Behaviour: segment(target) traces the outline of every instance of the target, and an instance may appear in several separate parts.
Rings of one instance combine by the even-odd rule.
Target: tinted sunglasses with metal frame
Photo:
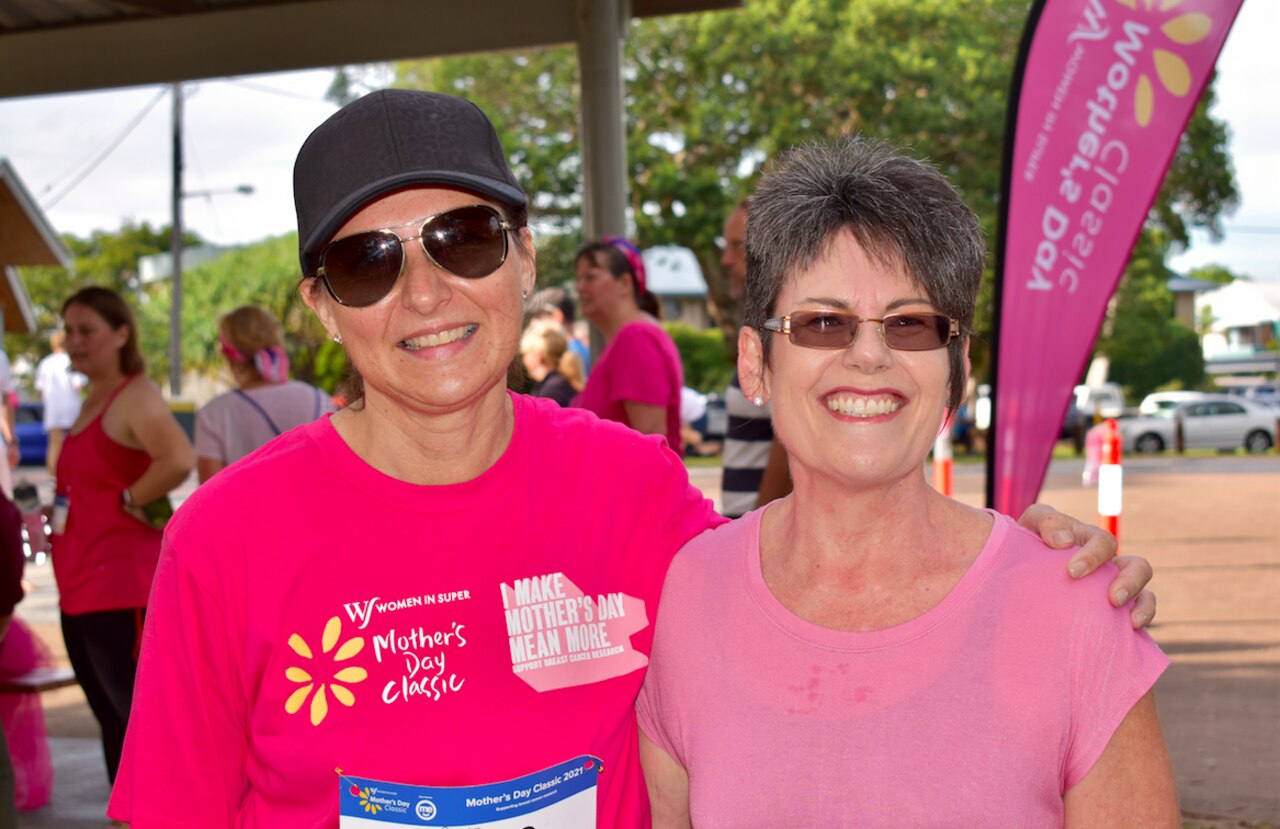
[[[340,304],[351,307],[364,307],[374,304],[390,293],[404,270],[407,257],[406,244],[416,240],[429,260],[442,269],[459,277],[477,279],[493,274],[505,261],[509,248],[507,232],[517,229],[496,209],[484,203],[455,208],[392,227],[359,232],[332,241],[321,252],[316,277],[321,278],[330,295]],[[419,233],[403,238],[394,230],[418,225]]]
[[[944,347],[960,334],[957,321],[943,314],[927,312],[895,313],[879,319],[860,317],[851,313],[831,310],[795,311],[785,316],[766,320],[762,326],[763,330],[787,335],[791,343],[804,347],[819,349],[843,349],[853,344],[861,323],[879,323],[884,342],[891,349],[903,351],[927,351]]]

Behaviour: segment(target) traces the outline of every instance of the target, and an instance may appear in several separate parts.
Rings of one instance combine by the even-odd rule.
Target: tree
[[[258,304],[275,314],[284,325],[292,375],[332,391],[346,373],[345,352],[327,338],[326,332],[300,300],[296,232],[227,252],[215,260],[183,271],[182,348],[184,369],[213,374],[222,373],[225,362],[219,347],[217,322],[221,315],[243,304]],[[135,314],[142,353],[147,359],[149,376],[162,383],[168,374],[171,283],[166,279],[142,286],[137,275],[139,257],[169,251],[169,230],[128,223],[115,233],[99,231],[84,240],[69,236],[64,239],[75,257],[72,268],[48,267],[23,268],[21,274],[36,311],[37,333],[30,335],[11,335],[7,342],[11,356],[25,355],[34,362],[48,352],[48,336],[59,326],[62,301],[81,287],[92,284],[115,288],[125,296]],[[192,247],[201,243],[194,234],[186,234],[186,243]]]
[[[1148,230],[1140,238],[1125,276],[1118,287],[1107,322],[1095,348],[1110,359],[1109,378],[1125,387],[1129,398],[1137,400],[1162,387],[1197,388],[1204,384],[1205,365],[1198,335],[1174,318],[1174,298],[1167,285],[1172,273],[1164,263],[1170,244],[1161,232]]]
[[[1190,278],[1222,285],[1227,285],[1240,278],[1226,267],[1215,264],[1210,264],[1193,269],[1186,275]]]
[[[222,315],[242,305],[253,304],[265,308],[283,322],[292,375],[332,391],[346,370],[341,348],[328,340],[325,330],[301,301],[297,234],[290,233],[228,252],[183,274],[182,347],[184,369],[214,374],[222,371],[226,362],[220,350],[217,322]],[[154,285],[148,302],[143,305],[140,324],[144,352],[154,360],[152,374],[168,375],[168,317],[172,287],[167,281]]]
[[[11,334],[6,337],[6,347],[11,358],[21,354],[34,362],[49,353],[48,336],[61,325],[61,308],[64,301],[79,288],[97,284],[118,291],[129,301],[138,318],[141,338],[162,336],[167,344],[167,317],[159,333],[147,330],[142,321],[141,310],[147,301],[146,291],[138,276],[138,261],[141,257],[170,251],[171,231],[168,226],[153,228],[147,221],[139,224],[127,220],[117,231],[94,231],[86,240],[67,234],[62,239],[74,258],[71,267],[45,266],[20,268],[19,273],[32,303],[36,319],[36,331],[31,334]],[[197,246],[203,243],[195,233],[185,232],[184,245]],[[159,378],[163,373],[156,374],[153,367],[152,376]]]
[[[641,246],[674,243],[692,247],[704,269],[714,306],[725,307],[726,297],[715,241],[727,211],[751,189],[766,159],[788,145],[856,130],[890,140],[935,163],[955,182],[994,240],[1007,92],[1027,5],[1024,0],[747,0],[739,10],[634,21],[626,46],[625,65],[630,205]],[[577,116],[580,101],[576,57],[572,46],[397,63],[397,85],[459,93],[477,102],[492,117],[519,179],[533,198],[531,214],[556,244],[554,251],[539,247],[539,270],[555,279],[572,271],[571,252],[580,233],[581,179]],[[1233,207],[1236,194],[1225,146],[1225,126],[1208,115],[1211,87],[1195,112],[1149,221],[1175,242],[1185,242],[1188,226],[1205,226],[1215,233],[1222,212]],[[991,288],[987,279],[979,302],[979,334],[971,350],[979,373],[986,362]]]

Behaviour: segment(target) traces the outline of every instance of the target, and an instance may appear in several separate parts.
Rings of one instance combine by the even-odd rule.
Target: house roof
[[[1213,330],[1250,326],[1270,322],[1275,323],[1280,322],[1280,282],[1268,282],[1239,279],[1214,291],[1203,293],[1196,297],[1196,310],[1198,315],[1206,307],[1210,309],[1214,320],[1212,326]]]
[[[1221,287],[1221,283],[1179,276],[1174,276],[1166,282],[1168,290],[1173,293],[1194,293],[1214,290]]]
[[[690,249],[679,246],[656,246],[644,250],[642,254],[647,274],[647,287],[649,291],[662,297],[704,297],[708,291],[697,258]]]

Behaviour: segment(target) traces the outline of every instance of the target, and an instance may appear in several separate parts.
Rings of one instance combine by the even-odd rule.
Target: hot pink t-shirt
[[[1075,583],[1066,575],[1067,552],[1052,551],[999,514],[986,546],[955,588],[935,608],[907,623],[874,632],[841,632],[813,625],[789,613],[766,587],[759,563],[760,510],[697,538],[678,555],[668,573],[649,672],[638,703],[639,727],[689,771],[692,823],[699,828],[846,826],[1046,827],[1063,825],[1063,794],[1089,771],[1132,706],[1150,689],[1168,662],[1146,633],[1131,631],[1128,610],[1111,608],[1106,593],[1112,566]]]
[[[650,322],[640,321],[626,324],[619,329],[593,366],[583,391],[570,404],[595,412],[599,417],[630,425],[623,403],[630,402],[661,407],[665,409],[667,442],[678,455],[682,450],[680,407],[683,373],[679,352],[671,338],[661,327]]]
[[[596,797],[599,826],[647,826],[648,806],[637,757],[634,701],[644,674],[659,590],[670,559],[681,544],[720,520],[660,440],[546,401],[514,395],[515,427],[510,446],[494,466],[469,483],[419,487],[387,477],[360,460],[326,418],[288,433],[201,486],[171,521],[149,610],[125,756],[108,811],[138,829],[153,827],[337,827],[339,775],[429,786],[464,786],[505,781],[586,755],[603,761]]]

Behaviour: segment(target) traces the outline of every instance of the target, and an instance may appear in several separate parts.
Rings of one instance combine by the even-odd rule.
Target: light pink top
[[[689,771],[693,824],[700,829],[833,826],[1051,827],[1063,824],[1063,794],[1088,773],[1124,716],[1160,675],[1168,661],[1145,633],[1131,631],[1128,610],[1111,608],[1105,592],[1115,568],[1107,567],[1076,583],[1066,576],[1067,552],[1052,551],[1001,515],[984,549],[955,588],[934,609],[904,624],[873,632],[840,632],[809,624],[784,609],[761,577],[759,550],[760,510],[692,541],[674,560],[666,580],[650,668],[638,705],[640,727]]]
[[[660,440],[546,401],[514,395],[515,429],[508,449],[492,467],[468,483],[420,487],[385,476],[353,454],[326,417],[284,435],[202,485],[171,520],[149,609],[130,727],[109,813],[137,829],[153,827],[337,827],[339,768],[347,775],[415,785],[461,786],[510,780],[588,754],[604,761],[596,799],[600,827],[646,827],[649,809],[638,762],[634,701],[644,674],[658,594],[669,561],[682,544],[719,519]]]

